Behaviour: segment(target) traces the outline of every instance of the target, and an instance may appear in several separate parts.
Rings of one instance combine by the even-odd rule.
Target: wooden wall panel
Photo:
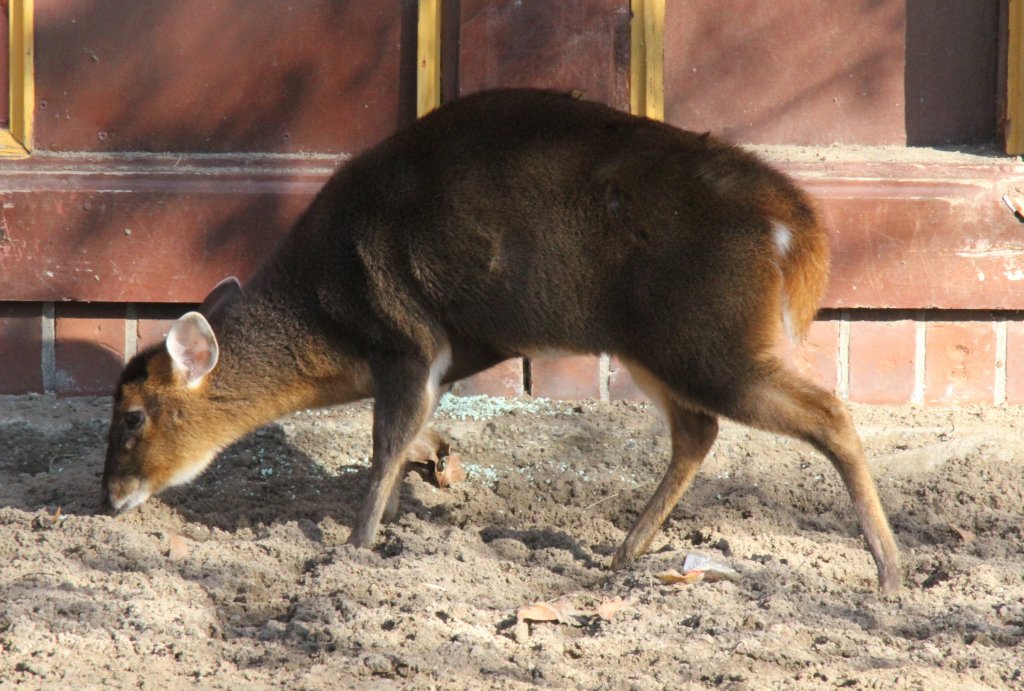
[[[538,87],[580,92],[585,98],[605,102],[625,110],[629,110],[629,0],[570,0],[554,3],[543,0],[461,0],[459,62],[459,93],[463,94],[496,87]]]
[[[10,59],[9,26],[7,4],[4,3],[3,10],[0,14],[0,128],[8,128],[10,120],[9,114],[10,100],[10,83],[9,79]]]
[[[992,143],[996,137],[999,0],[792,0],[768,3],[757,0],[693,0],[667,3],[665,45],[666,121],[691,129],[704,130],[741,142],[812,145],[850,144],[935,145]]]
[[[913,146],[937,146],[993,143],[996,138],[1005,101],[998,79],[1005,50],[1004,27],[1000,25],[1000,7],[1006,0],[907,0],[906,56],[905,79],[906,144]]]
[[[239,152],[350,152],[366,148],[415,116],[415,1],[306,0],[294,4],[270,0],[191,0],[187,2],[141,2],[137,0],[50,0],[36,4],[37,149],[60,151]]]
[[[699,0],[683,3],[667,2],[665,46],[665,120],[688,129],[707,130],[734,141],[783,144],[828,144],[839,142],[870,144],[897,144],[905,141],[903,75],[906,42],[905,0],[851,0],[838,3],[827,0],[800,0],[766,3],[755,0]]]

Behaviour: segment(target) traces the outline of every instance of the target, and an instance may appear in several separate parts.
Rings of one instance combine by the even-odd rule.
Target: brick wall
[[[54,393],[60,396],[103,395],[112,393],[116,379],[128,358],[143,348],[163,340],[172,321],[193,306],[172,304],[132,305],[104,303],[0,303],[0,363],[0,395],[13,395],[38,392]]]
[[[780,351],[791,366],[847,401],[872,404],[1024,404],[1024,312],[1005,312],[865,310],[827,310],[813,324],[807,340],[799,346],[780,345]],[[509,362],[455,385],[455,393],[512,396],[523,393],[559,399],[643,400],[643,396],[614,357],[580,356]]]
[[[825,310],[814,324],[806,341],[798,346],[779,346],[786,360],[802,373],[851,402],[875,404],[1024,404],[1024,312],[917,310]],[[0,308],[0,362],[0,395],[45,391],[62,396],[109,394],[125,360],[136,352],[163,339],[173,319],[193,306],[181,304],[142,305],[59,303],[1,303]],[[560,399],[642,400],[629,375],[613,356],[575,356],[510,360],[455,385],[452,390],[459,395],[532,396]]]

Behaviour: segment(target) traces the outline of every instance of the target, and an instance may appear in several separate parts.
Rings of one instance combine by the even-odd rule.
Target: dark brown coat
[[[819,303],[827,275],[827,237],[806,197],[792,182],[751,154],[714,139],[552,92],[514,90],[479,93],[445,106],[344,165],[325,186],[284,243],[242,291],[230,282],[217,288],[201,311],[182,317],[165,345],[141,354],[126,368],[117,395],[103,484],[113,504],[122,509],[200,473],[219,449],[251,429],[293,410],[374,396],[373,466],[369,491],[350,541],[371,545],[382,517],[395,514],[405,450],[424,427],[437,401],[439,386],[511,357],[552,351],[617,354],[669,421],[674,449],[668,473],[612,562],[622,566],[643,552],[690,482],[716,435],[718,415],[807,440],[828,456],[844,478],[886,591],[898,587],[897,550],[848,414],[836,397],[786,370],[773,352],[784,324],[795,338],[806,332]]]

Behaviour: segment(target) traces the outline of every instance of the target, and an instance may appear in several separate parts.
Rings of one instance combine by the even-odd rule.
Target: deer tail
[[[804,208],[805,213],[789,214],[785,221],[776,219],[772,224],[772,235],[775,250],[778,254],[778,265],[782,274],[782,320],[788,336],[794,343],[803,340],[819,308],[828,279],[829,256],[828,235],[813,212]]]

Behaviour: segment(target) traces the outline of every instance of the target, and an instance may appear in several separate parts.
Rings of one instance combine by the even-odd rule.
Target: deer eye
[[[129,430],[134,431],[139,429],[142,425],[145,419],[145,413],[141,410],[130,410],[125,413],[124,418],[125,427]]]

